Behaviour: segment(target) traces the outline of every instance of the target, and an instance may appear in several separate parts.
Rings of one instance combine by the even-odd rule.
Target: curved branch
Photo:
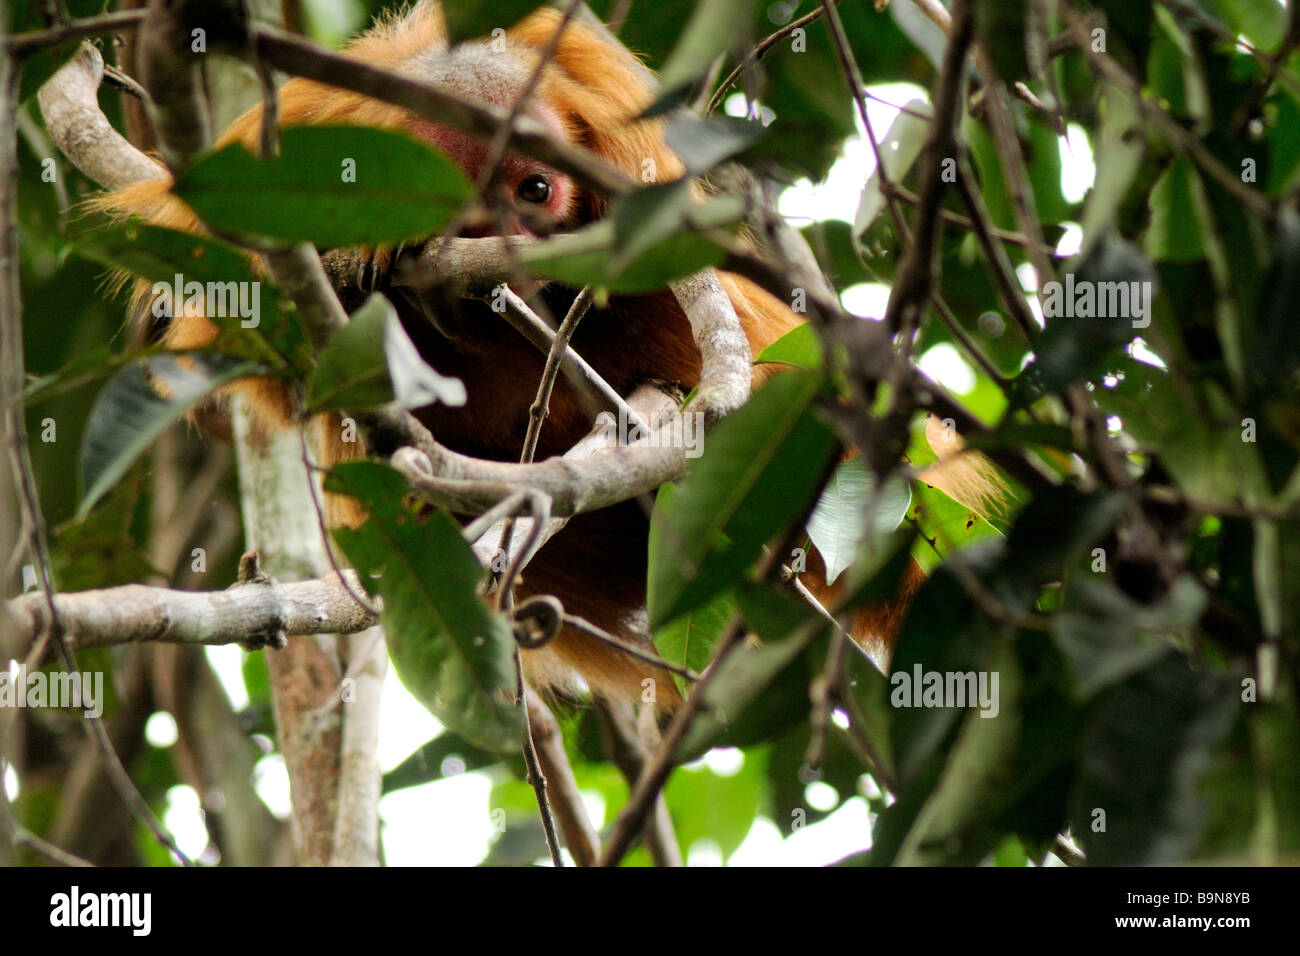
[[[749,397],[752,374],[752,352],[734,306],[713,269],[708,268],[685,278],[672,281],[669,285],[690,324],[695,342],[701,353],[702,365],[699,387],[685,411],[703,413],[706,425],[710,425],[741,406]]]
[[[115,130],[104,115],[97,102],[97,92],[104,75],[104,63],[99,50],[90,43],[83,43],[81,49],[42,85],[38,93],[38,102],[49,134],[64,156],[88,177],[106,188],[117,189],[148,180],[165,178],[166,173],[162,166],[137,149]]]

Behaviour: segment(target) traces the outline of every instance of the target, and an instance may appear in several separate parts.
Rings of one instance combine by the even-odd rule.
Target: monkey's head
[[[351,47],[349,54],[385,62],[390,68],[462,98],[508,113],[518,113],[549,131],[553,137],[591,149],[609,163],[639,178],[672,178],[682,174],[681,165],[664,144],[662,123],[636,119],[650,100],[650,90],[634,59],[617,43],[608,42],[587,25],[575,22],[565,25],[557,44],[552,40],[560,22],[554,10],[541,10],[503,35],[448,46],[434,7],[416,7],[407,18],[386,24]],[[605,198],[579,187],[572,178],[535,159],[512,152],[497,153],[489,139],[478,137],[414,114],[391,109],[373,117],[382,125],[396,125],[448,155],[472,183],[485,188],[482,205],[457,221],[457,235],[476,238],[494,235],[542,236],[574,229],[600,218],[606,210]],[[393,291],[448,339],[489,348],[501,319],[486,315],[480,302],[460,300],[448,290],[395,287]],[[545,282],[512,283],[511,289],[526,299],[544,289]],[[371,103],[359,103],[355,122],[369,122]],[[562,289],[547,292],[560,310],[567,308]]]
[[[550,69],[545,69],[533,89],[529,89],[536,62],[535,52],[519,44],[500,44],[496,41],[465,42],[449,50],[438,48],[417,53],[398,66],[404,72],[461,97],[509,112],[523,103],[520,114],[542,125],[555,137],[573,141],[575,130],[550,103]],[[496,215],[465,225],[460,234],[472,237],[495,234],[538,235],[575,226],[579,207],[577,186],[570,177],[534,159],[509,152],[497,164],[490,201],[497,205]],[[416,116],[410,123],[411,131],[450,156],[471,182],[480,183],[493,157],[491,145],[487,141]]]

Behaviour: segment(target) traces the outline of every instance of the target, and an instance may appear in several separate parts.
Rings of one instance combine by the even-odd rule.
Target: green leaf
[[[1093,246],[1087,257],[1075,261],[1063,279],[1046,282],[1040,296],[1047,326],[1037,340],[1035,359],[1016,382],[1024,399],[1036,398],[1043,391],[1058,391],[1075,382],[1100,378],[1116,350],[1151,325],[1157,291],[1157,272],[1139,248],[1125,240],[1109,234]]]
[[[1181,861],[1194,848],[1203,830],[1206,810],[1199,789],[1212,753],[1231,728],[1239,703],[1233,681],[1196,666],[1172,651],[1164,658],[1105,694],[1092,715],[1080,745],[1080,778],[1073,802],[1073,830],[1081,839],[1090,865],[1154,865]],[[1104,831],[1096,827],[1098,811],[1104,811]]]
[[[810,406],[823,385],[820,375],[793,372],[774,379],[756,393],[746,406],[729,416],[707,435],[704,453],[681,484],[670,508],[657,509],[652,517],[648,601],[651,627],[656,629],[678,615],[699,606],[738,579],[758,556],[763,544],[799,517],[816,493],[839,443]]]
[[[678,617],[654,632],[653,641],[656,649],[665,661],[701,674],[712,658],[714,647],[738,609],[734,599],[729,593],[722,593],[706,604]],[[671,508],[677,489],[676,484],[668,483],[660,488],[656,501],[656,507]],[[673,678],[679,693],[684,697],[689,688],[685,678],[674,673]]]
[[[393,400],[396,392],[399,404],[405,408],[416,408],[437,402],[457,406],[465,404],[466,392],[460,380],[440,375],[425,362],[405,331],[393,306],[383,295],[376,293],[352,317],[350,323],[335,334],[322,351],[309,388],[309,410],[313,412],[341,408],[356,409],[371,408]]]
[[[452,159],[407,135],[378,129],[349,126],[306,126],[283,129],[281,155],[267,161],[254,157],[240,144],[231,144],[200,159],[179,177],[174,192],[194,209],[208,226],[224,231],[269,237],[289,241],[310,241],[323,248],[413,240],[439,231],[472,195],[472,188]]]
[[[1198,174],[1189,159],[1181,155],[1160,177],[1149,196],[1150,224],[1144,239],[1144,251],[1153,261],[1194,262],[1206,258],[1206,249],[1200,232],[1209,215],[1208,200]]]
[[[685,226],[691,203],[690,181],[683,179],[664,184],[648,186],[620,197],[614,201],[608,217],[614,224],[614,255],[610,267],[617,273],[660,243],[680,232]]]
[[[496,29],[508,29],[530,14],[537,8],[544,5],[543,0],[456,0],[442,6],[450,43],[456,44],[466,40],[489,36]]]
[[[950,554],[970,546],[984,539],[997,536],[999,532],[987,519],[934,488],[918,480],[914,485],[909,515],[915,521],[922,538],[915,543],[912,553],[917,562],[927,574]]]
[[[1024,720],[1020,701],[1022,678],[1009,642],[1003,642],[986,670],[972,672],[990,694],[991,706],[984,708],[984,699],[968,702],[964,713],[949,702],[947,706],[960,715],[961,729],[947,751],[943,771],[892,861],[895,865],[977,864],[1001,839],[1000,831],[990,826],[991,810],[1003,804],[1017,783],[1015,759]]]
[[[1193,627],[1205,608],[1206,598],[1203,588],[1189,576],[1182,576],[1158,602],[1148,605],[1133,600],[1103,575],[1081,572],[1071,581],[1064,606],[1052,619],[1052,638],[1071,668],[1071,694],[1081,702],[1147,668],[1168,653],[1168,639]]]
[[[24,391],[24,404],[28,406],[53,399],[81,386],[108,376],[123,366],[151,354],[150,350],[142,350],[116,355],[112,354],[107,346],[98,346],[78,355],[57,371],[29,382]]]
[[[118,481],[132,463],[168,425],[180,418],[192,405],[234,379],[256,373],[257,366],[218,355],[197,354],[190,356],[159,355],[125,368],[110,380],[98,397],[87,421],[80,452],[80,483],[84,490],[77,515],[83,519],[104,493]]]
[[[456,523],[442,510],[423,522],[403,506],[407,482],[389,466],[373,462],[349,462],[336,465],[325,485],[328,490],[353,495],[370,514],[360,529],[336,529],[334,535],[368,586],[375,586],[384,599],[383,623],[394,665],[405,686],[445,725],[474,745],[496,752],[513,752],[518,746],[522,717],[513,702],[516,683],[513,637],[504,617],[493,613],[475,591],[484,573]]]
[[[682,768],[671,776],[665,788],[665,800],[673,810],[674,831],[683,849],[686,853],[695,841],[707,840],[718,846],[725,860],[738,849],[750,833],[765,796],[765,754],[759,750],[744,752],[744,763],[738,772],[724,776],[704,766]]]
[[[661,657],[669,663],[688,668],[697,673],[702,672],[711,658],[713,649],[737,611],[734,599],[724,592],[708,603],[676,618],[655,632],[654,644]],[[685,696],[689,689],[688,681],[680,675],[672,674],[680,695]]]
[[[1086,257],[1095,243],[1115,227],[1118,215],[1141,164],[1145,146],[1145,132],[1132,100],[1124,93],[1106,90],[1101,95],[1099,110],[1101,117],[1099,142],[1094,140],[1097,171],[1093,187],[1086,196],[1081,223],[1084,238],[1079,258]]]
[[[1177,115],[1189,117],[1198,133],[1207,132],[1212,119],[1210,97],[1203,69],[1194,43],[1169,10],[1161,6],[1155,6],[1156,37],[1148,59],[1147,69],[1150,85],[1158,96],[1168,101],[1170,111]]]
[[[1272,53],[1279,48],[1286,25],[1286,11],[1281,4],[1260,3],[1255,0],[1217,0],[1213,5],[1234,35],[1243,35],[1255,46],[1262,51]]]
[[[1137,361],[1123,365],[1123,376],[1113,388],[1099,388],[1092,394],[1106,413],[1120,415],[1126,431],[1157,452],[1161,462],[1187,496],[1211,508],[1214,503],[1260,502],[1269,499],[1270,490],[1258,443],[1243,441],[1242,414],[1211,381],[1198,388],[1192,381],[1176,382],[1171,373]],[[1196,396],[1189,414],[1188,394]]]
[[[871,533],[882,536],[894,531],[905,518],[911,503],[911,494],[906,482],[901,480],[890,482],[877,493],[875,479],[860,459],[852,459],[839,465],[808,520],[807,528],[809,535],[825,562],[827,583],[833,583],[852,562],[863,538]]]
[[[390,319],[397,320],[393,306],[381,294],[374,294],[351,318],[349,324],[336,332],[322,350],[308,387],[308,411],[314,413],[330,409],[349,408],[370,408],[392,400],[392,388],[383,351],[384,331]]]
[[[700,117],[688,112],[680,112],[672,115],[665,140],[685,165],[690,176],[702,176],[730,157],[750,147],[764,135],[764,129],[759,123],[734,117],[716,115]]]
[[[792,329],[762,350],[755,359],[755,364],[776,363],[786,364],[819,371],[822,367],[823,355],[820,343],[814,330],[810,324],[804,323]]]
[[[788,597],[757,585],[747,584],[737,590],[736,595],[746,622],[762,639],[758,645],[746,641],[735,647],[716,665],[717,669],[704,691],[701,711],[677,751],[677,759],[689,759],[704,752],[713,745],[729,726],[733,725],[786,669],[797,664],[805,650],[826,626],[807,606]]]

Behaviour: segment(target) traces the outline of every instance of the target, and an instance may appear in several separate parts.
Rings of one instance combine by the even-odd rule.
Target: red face
[[[509,154],[502,160],[499,180],[502,199],[513,212],[507,233],[517,235],[535,235],[539,230],[529,227],[541,222],[562,226],[570,221],[575,203],[575,187],[569,177],[532,158]],[[488,160],[489,147],[485,142],[462,132],[446,128],[424,120],[412,123],[412,131],[450,156],[473,183],[478,181]],[[561,133],[562,129],[556,116],[547,117],[548,109],[527,110],[531,117]],[[498,227],[481,226],[464,230],[464,235],[472,237],[498,233]]]
[[[534,67],[522,51],[493,49],[491,44],[482,41],[464,43],[450,50],[431,50],[415,56],[404,64],[405,71],[457,95],[508,111],[513,108],[528,85]],[[527,156],[507,155],[502,161],[498,180],[506,206],[512,211],[506,234],[530,235],[571,224],[576,205],[576,190],[572,179]],[[411,122],[411,131],[449,155],[473,183],[479,180],[488,161],[489,145],[484,141],[420,118]],[[547,128],[557,137],[567,137],[560,116],[546,103],[541,92],[534,89],[522,113]],[[501,233],[499,223],[463,231],[468,237]]]

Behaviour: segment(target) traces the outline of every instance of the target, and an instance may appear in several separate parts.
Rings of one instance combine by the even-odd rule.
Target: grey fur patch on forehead
[[[492,41],[479,40],[462,43],[449,50],[444,47],[426,50],[407,59],[400,65],[403,71],[452,93],[503,108],[511,108],[532,75],[527,57],[520,55],[520,47],[511,43],[505,51],[493,50]]]

